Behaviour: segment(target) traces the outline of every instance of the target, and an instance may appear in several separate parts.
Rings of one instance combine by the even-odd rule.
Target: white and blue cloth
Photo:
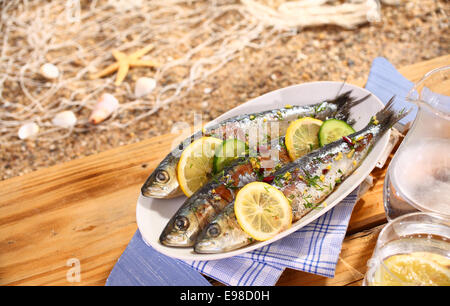
[[[357,190],[355,190],[335,207],[313,222],[286,237],[271,244],[243,254],[226,259],[210,261],[185,261],[192,267],[202,273],[229,285],[245,286],[250,285],[275,285],[285,268],[290,268],[329,277],[333,277],[341,248],[342,242],[346,232],[353,207],[356,202]]]
[[[357,198],[357,190],[355,190],[332,209],[310,224],[282,239],[271,244],[247,253],[226,259],[207,261],[182,261],[168,257],[157,252],[143,241],[138,230],[113,269],[105,285],[163,285],[168,286],[175,285],[202,286],[211,284],[202,275],[206,275],[227,285],[248,286],[260,286],[275,285],[285,268],[289,268],[329,277],[333,277],[351,214]],[[396,105],[400,110],[404,105],[410,108],[411,104],[403,101],[413,84],[407,80],[385,59],[380,57],[373,61],[366,88],[386,103],[392,96],[396,95]],[[414,119],[415,114],[408,115]]]

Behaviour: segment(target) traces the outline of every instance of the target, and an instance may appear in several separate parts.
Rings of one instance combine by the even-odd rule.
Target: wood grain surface
[[[141,185],[149,174],[170,150],[174,135],[164,135],[137,143],[123,146],[98,154],[79,159],[0,182],[0,285],[104,285],[111,270],[137,229],[135,218],[135,208]],[[345,239],[336,272],[336,276],[332,279],[292,270],[286,270],[278,282],[279,285],[359,285],[362,279],[367,260],[371,255],[380,227],[385,221],[385,217],[382,202],[382,189],[385,169],[374,169],[375,184],[356,205],[349,226],[349,234]],[[433,68],[450,63],[450,55],[402,68],[400,72],[412,81],[416,81],[426,72]],[[71,267],[72,260],[79,260],[81,269],[80,282],[69,282],[67,275]]]

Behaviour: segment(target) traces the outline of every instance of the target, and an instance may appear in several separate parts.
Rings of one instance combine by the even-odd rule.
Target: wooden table
[[[137,229],[135,218],[135,208],[141,185],[149,174],[169,151],[173,137],[164,135],[137,143],[123,146],[98,154],[82,158],[0,182],[0,285],[104,285],[111,270]],[[278,285],[360,285],[366,269],[366,262],[371,256],[378,233],[386,221],[382,201],[383,180],[386,167],[372,171],[374,186],[359,200],[354,209],[342,248],[334,279],[288,269],[281,276]],[[404,67],[399,71],[411,81],[417,81],[426,71],[450,63],[450,55]],[[80,261],[81,282],[69,282],[66,276],[72,266],[74,258]]]

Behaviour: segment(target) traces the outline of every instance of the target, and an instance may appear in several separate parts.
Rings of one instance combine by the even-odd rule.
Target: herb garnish
[[[325,107],[324,103],[321,103],[321,104],[314,107],[314,114],[317,114],[322,111],[325,110],[326,107]]]
[[[320,177],[316,175],[317,176],[311,176],[307,171],[303,170],[304,174],[305,174],[304,179],[308,186],[312,186],[316,188],[319,187],[320,189],[320,187],[317,182],[320,178]]]
[[[240,188],[240,187],[233,185],[232,182],[227,182],[226,184],[225,182],[225,187],[229,189],[235,190]]]
[[[304,196],[302,197],[305,202],[304,204],[303,204],[305,208],[312,208],[314,205],[315,204],[311,202],[307,199],[311,199],[313,197],[310,195],[306,195],[308,196]]]
[[[280,180],[282,177],[281,173],[280,175],[275,176],[273,180],[273,182],[275,185],[279,187],[283,187],[283,185],[280,181]]]

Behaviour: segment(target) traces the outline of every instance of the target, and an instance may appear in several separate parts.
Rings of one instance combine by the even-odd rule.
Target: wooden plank
[[[367,270],[367,261],[371,258],[379,233],[384,226],[383,224],[348,236],[344,239],[341,252],[338,261],[334,277],[330,278],[291,269],[286,269],[281,276],[276,285],[279,286],[324,286],[361,285]],[[224,285],[210,278],[210,282],[214,285]]]
[[[445,66],[450,64],[450,55],[447,55],[439,57],[426,61],[425,61],[399,68],[399,72],[410,80],[416,82],[420,80],[425,74],[431,70],[436,68]]]
[[[67,266],[68,260],[75,258],[81,262],[81,282],[73,284],[90,285],[103,285],[113,266],[122,253],[137,228],[135,221],[135,207],[140,188],[146,177],[170,150],[174,135],[164,135],[137,143],[120,147],[98,154],[69,162],[0,182],[0,285],[71,285],[65,276],[71,267]],[[350,224],[349,230],[357,231],[367,225],[379,224],[383,223],[384,213],[381,204],[382,169],[377,183],[356,206]],[[434,67],[450,62],[450,55],[401,69],[402,73],[411,80]],[[295,271],[285,273],[292,276]]]
[[[162,157],[170,151],[170,144],[167,140],[167,136],[161,136],[128,146],[120,147],[109,151],[70,162],[0,182],[0,284],[12,284],[31,285],[44,284],[61,285],[68,284],[66,274],[70,267],[66,266],[68,259],[77,258],[81,264],[81,285],[103,285],[110,271],[137,229],[135,219],[135,208],[140,186],[152,169],[156,167]]]
[[[277,285],[284,286],[290,285],[301,286],[330,286],[353,285],[359,285],[361,284],[367,269],[367,262],[372,255],[376,242],[379,233],[383,227],[383,225],[345,237],[336,269],[334,278],[328,278],[304,272],[288,269],[284,272],[277,283]]]
[[[387,222],[383,204],[383,188],[385,175],[389,164],[398,146],[397,146],[390,155],[382,169],[376,168],[372,171],[371,175],[373,178],[373,185],[361,198],[355,205],[352,214],[347,231],[347,234],[355,233]]]

